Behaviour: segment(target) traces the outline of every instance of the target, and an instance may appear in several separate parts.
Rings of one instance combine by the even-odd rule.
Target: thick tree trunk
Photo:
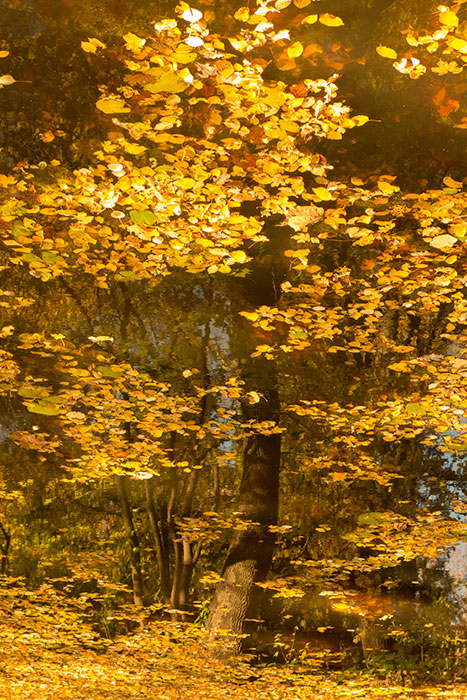
[[[230,656],[241,651],[244,624],[256,583],[265,579],[271,564],[276,536],[268,528],[278,523],[279,481],[281,446],[281,434],[273,429],[278,427],[280,409],[276,361],[251,357],[256,348],[256,341],[250,325],[245,333],[240,332],[233,342],[241,359],[242,375],[248,388],[255,389],[261,398],[260,402],[242,406],[245,423],[251,422],[253,426],[252,434],[246,437],[243,454],[243,469],[239,495],[238,512],[244,523],[234,532],[220,580],[211,603],[207,622],[210,644],[215,654],[222,657]],[[282,252],[288,243],[290,231],[283,227],[269,226],[268,241],[249,251],[252,258],[250,273],[241,283],[241,306],[246,302],[255,306],[276,304],[280,295],[280,286],[286,275],[286,268]],[[271,426],[272,432],[253,425],[266,422]]]
[[[272,560],[275,537],[268,527],[277,523],[279,486],[280,448],[280,433],[268,434],[254,434],[246,438],[243,460],[243,471],[240,489],[238,511],[244,522],[234,533],[223,569],[222,578],[213,597],[207,622],[211,641],[217,656],[228,656],[241,650],[243,628],[255,582],[265,579]],[[279,404],[277,391],[275,387],[267,393],[264,400],[247,410],[248,419],[277,422]]]

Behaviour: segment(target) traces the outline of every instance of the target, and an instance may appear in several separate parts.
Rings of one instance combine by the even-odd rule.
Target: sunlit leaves
[[[122,36],[125,41],[126,47],[130,52],[135,53],[139,53],[141,49],[146,45],[146,39],[141,38],[134,34],[130,32]]]
[[[448,234],[443,234],[433,237],[430,241],[430,245],[435,248],[443,250],[451,248],[459,241],[455,237]]]
[[[313,191],[317,198],[321,201],[328,201],[332,199],[332,194],[330,191],[323,187],[319,187],[317,188],[313,188]]]
[[[311,14],[307,16],[302,20],[303,25],[304,24],[313,24],[317,22],[318,20],[318,15],[316,14]]]
[[[343,20],[339,17],[329,13],[326,13],[319,15],[319,22],[326,26],[332,27],[343,26],[344,24]]]
[[[299,42],[295,42],[295,43],[288,47],[287,49],[287,53],[290,58],[295,58],[300,56],[303,52],[303,45]]]
[[[115,97],[105,97],[100,99],[96,102],[96,106],[98,109],[106,114],[110,114],[125,113],[130,112],[130,108],[126,106],[125,102],[123,99]]]
[[[166,93],[179,93],[184,91],[187,87],[187,83],[178,73],[167,73],[162,70],[164,69],[154,69],[153,72],[157,79],[153,82],[146,85],[145,88],[149,93],[157,93],[161,92]]]
[[[412,57],[408,58],[403,58],[399,61],[394,62],[394,68],[401,73],[405,74],[414,79],[421,77],[426,71],[426,67],[421,63],[419,59]]]
[[[463,184],[462,182],[455,180],[451,177],[447,176],[443,178],[443,182],[446,186],[451,188],[458,189],[462,188]]]
[[[106,44],[95,38],[89,38],[88,41],[81,41],[81,47],[85,52],[90,53],[97,53],[97,50],[101,48],[104,49],[106,48]]]
[[[448,7],[444,5],[438,6],[439,16],[439,21],[440,23],[449,27],[457,27],[459,22],[457,15]]]
[[[376,49],[377,52],[380,56],[391,59],[397,59],[397,52],[393,49],[385,46],[380,45]]]
[[[399,191],[400,189],[397,185],[393,185],[385,180],[379,180],[378,183],[378,187],[381,192],[385,194],[392,194]]]

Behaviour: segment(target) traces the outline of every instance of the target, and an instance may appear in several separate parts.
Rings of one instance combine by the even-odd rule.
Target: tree
[[[213,638],[230,629],[227,648],[237,649],[252,593],[265,584],[277,532],[286,518],[305,534],[308,550],[293,558],[317,585],[336,584],[340,590],[329,603],[348,611],[345,588],[351,579],[374,582],[375,573],[444,549],[464,536],[448,509],[453,498],[445,496],[443,518],[431,513],[422,498],[422,486],[412,480],[413,507],[405,509],[396,501],[397,479],[408,479],[407,456],[442,449],[463,452],[464,352],[449,345],[464,338],[465,308],[462,277],[465,199],[461,182],[448,175],[439,188],[403,193],[392,174],[331,180],[329,163],[317,153],[323,141],[340,141],[347,130],[368,122],[337,100],[336,79],[300,78],[308,50],[303,38],[308,25],[340,27],[343,20],[330,13],[297,15],[292,33],[280,28],[277,3],[260,2],[254,12],[242,7],[235,14],[229,39],[211,30],[202,12],[181,2],[177,18],[157,21],[154,37],[125,33],[121,57],[125,72],[122,84],[105,86],[96,106],[108,134],[87,166],[71,172],[56,162],[28,167],[22,164],[3,178],[4,266],[16,288],[6,292],[2,384],[21,422],[11,435],[18,448],[52,450],[66,480],[93,488],[104,479],[116,480],[127,537],[134,601],[144,603],[145,543],[156,559],[162,602],[176,609],[187,608],[193,571],[203,545],[214,542],[220,529],[232,531],[221,581],[215,593],[208,621]],[[297,497],[291,464],[319,491],[343,506],[333,517],[345,527],[331,542],[318,516],[298,522],[287,501]],[[237,511],[221,522],[218,462],[242,468]],[[62,317],[42,321],[49,289],[62,301]],[[278,523],[280,454],[286,455],[286,500]],[[96,62],[106,49],[102,40],[90,37],[81,47]],[[271,78],[270,51],[283,73]],[[212,311],[213,304],[224,311],[222,323]],[[350,499],[350,487],[364,496]],[[185,294],[184,308],[173,299]],[[290,591],[282,580],[272,585]]]

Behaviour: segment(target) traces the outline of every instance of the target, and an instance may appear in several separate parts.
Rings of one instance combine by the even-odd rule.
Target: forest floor
[[[150,623],[136,633],[103,643],[91,638],[85,629],[68,627],[56,616],[38,610],[35,616],[21,614],[10,616],[10,622],[2,615],[0,630],[0,700],[42,700],[70,698],[74,700],[247,700],[344,700],[361,698],[365,700],[464,700],[467,696],[467,685],[424,685],[414,688],[380,680],[369,674],[319,670],[313,662],[257,667],[243,661],[228,664],[212,659],[203,648],[201,630],[171,623]]]

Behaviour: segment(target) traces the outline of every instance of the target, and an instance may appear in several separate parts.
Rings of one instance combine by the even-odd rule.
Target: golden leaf
[[[332,199],[332,196],[330,192],[324,187],[318,187],[316,188],[312,188],[315,195],[322,201],[328,201]]]
[[[251,321],[255,321],[258,320],[259,316],[260,315],[256,312],[247,312],[243,311],[238,313]]]
[[[130,32],[122,36],[126,44],[126,49],[134,53],[138,53],[146,43],[146,39],[143,39],[134,34]]]
[[[318,15],[316,14],[306,16],[302,21],[302,24],[312,24],[316,23],[318,19]]]
[[[287,48],[287,53],[290,59],[291,58],[295,58],[300,56],[303,52],[303,45],[298,41]]]
[[[343,20],[339,17],[329,13],[324,13],[319,16],[319,21],[322,25],[333,27],[345,25],[344,24]]]
[[[454,180],[454,179],[449,176],[447,176],[443,178],[443,184],[450,188],[454,188],[458,189],[463,187],[463,182]]]
[[[100,99],[96,102],[96,106],[98,109],[106,114],[123,113],[130,112],[129,108],[125,106],[125,102],[122,98],[110,97],[105,97]]]
[[[397,54],[395,50],[391,48],[385,46],[379,45],[376,49],[377,53],[381,56],[384,57],[391,59],[397,59]]]
[[[390,184],[390,183],[384,180],[379,180],[378,183],[378,187],[380,191],[384,194],[392,194],[400,190],[398,186]]]
[[[237,262],[242,263],[247,262],[245,261],[249,258],[248,257],[244,251],[239,250],[235,250],[230,253],[230,257]]]
[[[86,52],[95,54],[98,48],[106,49],[106,44],[95,38],[88,38],[88,41],[81,41],[81,48]]]
[[[447,26],[453,27],[457,27],[459,23],[459,20],[456,14],[445,5],[438,6],[439,16],[439,22]]]

